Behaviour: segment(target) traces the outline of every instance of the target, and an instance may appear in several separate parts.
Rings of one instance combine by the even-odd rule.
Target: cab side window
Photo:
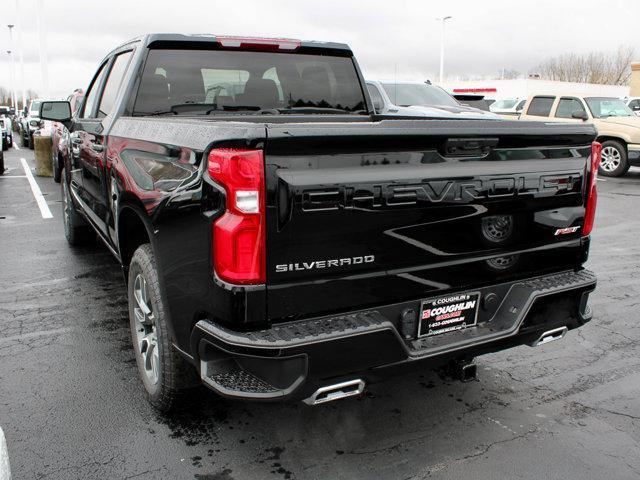
[[[384,102],[382,97],[377,87],[371,84],[367,84],[367,88],[374,108],[377,113],[381,113],[380,112],[384,107]]]
[[[126,72],[132,55],[132,51],[128,51],[117,55],[114,61],[105,85],[104,91],[101,98],[96,118],[104,118],[110,113],[115,105],[115,101],[119,90]]]
[[[559,102],[556,110],[555,117],[560,118],[572,118],[573,113],[577,111],[578,112],[586,114],[586,112],[582,104],[578,99],[574,98],[561,98]]]
[[[102,83],[103,78],[106,72],[106,68],[107,62],[105,62],[100,68],[91,85],[87,93],[80,117],[81,118],[91,118],[97,100],[99,87]]]
[[[555,97],[537,96],[532,99],[529,106],[527,111],[527,115],[535,116],[548,117],[555,99]]]

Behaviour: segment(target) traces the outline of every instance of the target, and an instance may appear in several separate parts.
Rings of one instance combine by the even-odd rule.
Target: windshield
[[[153,49],[149,52],[134,109],[134,115],[207,115],[225,113],[253,114],[258,113],[367,113],[364,96],[354,63],[350,57],[265,52]]]
[[[496,110],[509,109],[514,108],[518,101],[517,99],[505,99],[501,100],[498,100],[493,103],[490,107],[491,112],[492,111]]]
[[[619,117],[634,116],[634,115],[630,108],[620,99],[603,97],[592,97],[588,98],[584,98],[594,118]]]
[[[461,106],[458,102],[441,88],[426,84],[405,84],[383,83],[383,87],[393,104],[400,106]]]
[[[39,114],[40,104],[42,102],[36,101],[38,102],[35,101],[31,103],[30,110],[29,110],[31,115],[38,114]]]

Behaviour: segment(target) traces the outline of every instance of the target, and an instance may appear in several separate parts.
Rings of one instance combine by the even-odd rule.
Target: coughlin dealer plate
[[[418,336],[429,336],[443,334],[476,325],[477,321],[477,315],[480,297],[480,292],[473,292],[450,295],[422,301],[419,330],[418,331]]]

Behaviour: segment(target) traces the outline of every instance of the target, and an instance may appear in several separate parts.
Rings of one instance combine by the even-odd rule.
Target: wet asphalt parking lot
[[[53,218],[43,218],[20,159],[34,167],[33,151],[12,149],[5,153],[6,173],[0,180],[0,425],[6,436],[13,479],[198,479],[202,480],[285,479],[604,479],[640,479],[640,170],[631,171],[625,178],[599,181],[599,205],[589,265],[598,275],[599,285],[591,300],[595,318],[582,329],[570,332],[563,340],[537,348],[522,347],[478,358],[480,380],[463,384],[426,370],[369,387],[365,396],[316,407],[299,404],[258,404],[223,401],[204,389],[196,390],[183,413],[168,417],[158,414],[146,403],[138,379],[129,335],[125,291],[118,265],[102,245],[81,249],[69,249],[62,230],[59,185],[47,178],[35,178]]]

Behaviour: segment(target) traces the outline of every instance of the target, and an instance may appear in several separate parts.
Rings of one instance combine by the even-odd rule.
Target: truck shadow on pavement
[[[446,477],[464,476],[490,458],[495,462],[530,449],[534,443],[541,455],[562,457],[561,451],[554,451],[553,438],[561,434],[570,441],[587,443],[584,458],[588,462],[589,450],[608,450],[600,435],[585,434],[584,429],[608,414],[607,423],[627,429],[629,419],[610,414],[577,397],[610,381],[609,377],[582,374],[578,368],[593,368],[605,356],[631,348],[629,343],[611,343],[606,351],[596,345],[597,337],[587,340],[592,323],[580,331],[570,333],[575,342],[558,342],[540,349],[524,347],[482,357],[478,361],[479,380],[464,384],[431,370],[409,373],[386,382],[369,386],[363,396],[314,407],[298,403],[248,403],[221,399],[203,387],[192,390],[182,410],[171,415],[158,414],[145,402],[138,378],[128,325],[127,302],[120,271],[113,261],[104,258],[84,273],[83,283],[92,278],[100,288],[92,288],[93,299],[101,312],[91,325],[104,341],[104,354],[109,360],[108,371],[120,377],[108,382],[122,382],[125,399],[149,425],[149,432],[158,442],[167,443],[184,461],[177,467],[189,477],[204,480],[236,480],[248,478],[416,479],[442,475]],[[534,472],[541,457],[534,455],[521,460],[518,468]],[[631,365],[620,376],[637,374]],[[622,446],[610,444],[611,455]],[[176,465],[166,464],[167,471],[175,472]],[[509,474],[519,471],[511,464]]]

